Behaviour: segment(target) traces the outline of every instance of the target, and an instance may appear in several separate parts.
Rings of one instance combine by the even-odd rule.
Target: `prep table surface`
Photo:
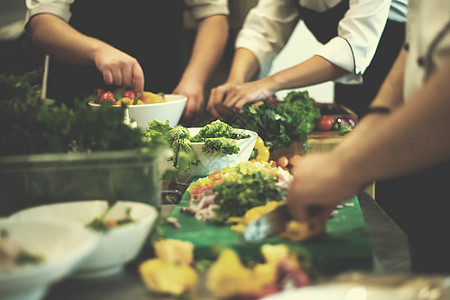
[[[374,252],[373,274],[385,274],[406,273],[410,271],[409,260],[409,253],[407,240],[404,234],[398,227],[385,213],[377,204],[371,196],[365,192],[363,192],[357,195],[361,209],[363,215],[372,240]],[[52,286],[44,300],[77,300],[81,299],[86,300],[94,300],[103,299],[116,300],[131,299],[135,300],[158,299],[176,299],[173,297],[168,297],[152,294],[145,286],[138,275],[136,261],[128,265],[122,273],[106,278],[87,281],[80,281],[68,279],[62,281]],[[196,299],[211,299],[204,287],[200,287],[198,294]],[[168,216],[174,207],[172,204],[165,204],[162,208],[162,217]]]

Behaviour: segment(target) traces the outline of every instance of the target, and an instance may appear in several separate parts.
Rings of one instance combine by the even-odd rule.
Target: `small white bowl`
[[[158,214],[157,210],[152,206],[141,202],[123,201],[118,201],[110,210],[105,218],[123,218],[127,208],[131,208],[131,216],[135,221],[131,223],[117,226],[105,232],[95,231],[92,230],[99,239],[98,245],[90,255],[81,262],[71,276],[75,278],[99,278],[115,274],[121,271],[126,263],[136,258],[143,246],[153,225],[157,218]],[[70,220],[76,222],[84,227],[94,219],[103,215],[108,207],[107,201],[101,200],[91,200],[89,201],[78,201],[45,205],[31,208],[18,212],[10,217],[17,219],[44,218],[54,218]]]
[[[169,121],[170,126],[174,127],[178,125],[180,119],[186,103],[187,97],[182,95],[170,94],[166,94],[164,97],[167,102],[160,103],[136,105],[131,105],[127,107],[130,120],[136,122],[138,127],[139,127],[145,131],[148,129],[148,123],[154,120],[159,120],[157,121],[164,122]],[[101,104],[97,104],[91,101],[87,103],[92,107],[97,107]],[[121,107],[119,106],[111,106],[114,107]]]
[[[235,141],[240,149],[239,153],[230,155],[219,152],[209,153],[202,152],[203,142],[192,143],[193,148],[197,155],[200,161],[199,165],[194,167],[189,173],[198,176],[207,176],[209,173],[228,166],[233,166],[241,162],[250,160],[249,159],[257,139],[258,135],[257,133],[249,130],[239,129],[234,129],[238,133],[246,133],[251,137]],[[201,128],[195,128],[188,128],[188,129],[192,137],[197,134]]]
[[[0,219],[0,230],[6,230],[10,238],[18,243],[22,248],[30,253],[44,256],[44,261],[34,264],[30,264],[19,266],[15,266],[10,269],[0,271],[0,299],[5,300],[33,300],[42,299],[45,295],[49,286],[70,274],[80,263],[85,258],[94,250],[98,242],[97,236],[90,231],[76,223],[66,220],[28,220]]]

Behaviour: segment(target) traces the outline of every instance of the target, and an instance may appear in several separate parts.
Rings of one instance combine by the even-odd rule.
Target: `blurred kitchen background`
[[[23,34],[24,20],[26,11],[25,0],[0,0],[0,73],[20,73],[37,68],[44,65],[44,56],[29,40],[27,36]],[[274,61],[271,69],[270,74],[294,65],[308,58],[321,46],[301,22],[296,28],[287,45]],[[213,75],[208,85],[207,92],[211,88],[223,83],[226,79],[231,62],[234,50],[234,42],[237,34],[242,25],[248,11],[257,4],[258,0],[229,0],[230,12],[230,38],[223,58],[219,66]],[[332,102],[333,96],[333,83],[329,82],[299,89],[308,91],[311,97],[320,102]],[[186,12],[185,17],[186,38],[185,43],[186,62],[195,36],[195,25]],[[288,91],[277,92],[278,97],[283,98]]]

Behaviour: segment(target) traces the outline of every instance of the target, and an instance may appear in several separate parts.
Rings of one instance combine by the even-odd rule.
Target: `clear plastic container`
[[[116,151],[85,153],[20,155],[16,156],[0,156],[0,216],[7,216],[19,210],[34,206],[59,202],[86,200],[106,200],[110,201],[121,200],[137,201],[147,203],[154,206],[160,211],[161,205],[161,174],[159,170],[161,153],[142,153],[132,150]]]

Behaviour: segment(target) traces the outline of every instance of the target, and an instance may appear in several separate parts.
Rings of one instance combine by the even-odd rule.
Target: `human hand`
[[[136,93],[142,93],[144,89],[144,75],[141,67],[136,59],[121,51],[109,45],[105,44],[96,51],[94,58],[95,65],[102,74],[106,85],[126,86],[132,86]]]
[[[212,90],[208,103],[207,110],[217,118],[224,117],[229,117],[237,113],[241,113],[245,106],[247,104],[266,99],[273,95],[275,91],[267,77],[256,81],[245,83],[226,83],[213,89]]]
[[[313,217],[317,218],[323,222],[327,220],[337,204],[350,199],[360,190],[360,183],[349,180],[345,173],[345,169],[341,167],[337,158],[331,154],[326,154],[311,154],[298,161],[294,170],[294,177],[287,192],[287,204],[292,215],[299,221],[308,221]],[[313,216],[309,214],[309,210],[314,207],[321,210],[315,210],[316,215]]]
[[[187,100],[181,119],[182,122],[189,122],[199,120],[201,119],[204,113],[204,87],[201,85],[193,83],[186,83],[180,82],[173,92],[174,94],[178,94],[186,96]]]

